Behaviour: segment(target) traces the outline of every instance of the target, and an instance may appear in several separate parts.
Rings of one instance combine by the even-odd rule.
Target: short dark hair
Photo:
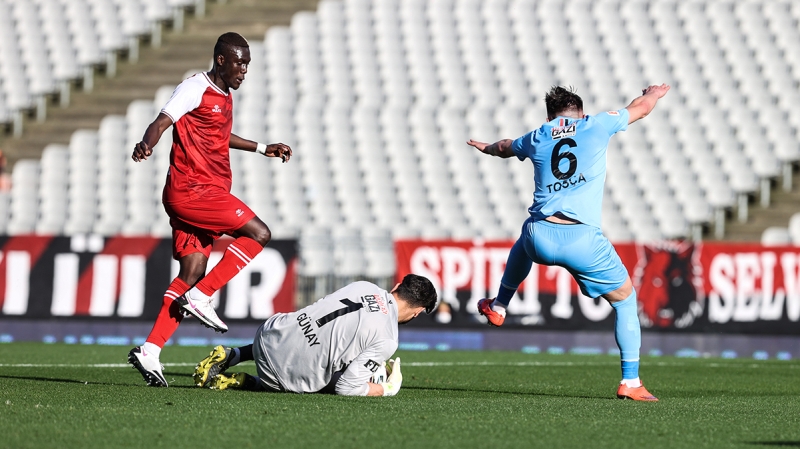
[[[233,32],[227,32],[219,36],[214,48],[214,58],[220,55],[226,56],[226,53],[235,47],[249,48],[249,43],[244,37],[237,33]]]
[[[407,274],[396,289],[397,294],[412,307],[425,307],[426,313],[431,314],[437,303],[437,293],[431,281],[422,276],[411,274]]]
[[[562,113],[573,109],[577,111],[583,111],[583,102],[580,96],[577,95],[572,87],[568,88],[560,86],[552,86],[550,90],[545,96],[545,100],[547,116],[551,119],[556,117]]]

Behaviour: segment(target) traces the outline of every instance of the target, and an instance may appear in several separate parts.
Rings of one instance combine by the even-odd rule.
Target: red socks
[[[212,295],[229,281],[256,256],[262,251],[263,247],[256,241],[248,237],[239,237],[232,242],[228,247],[221,260],[201,281],[196,284],[197,289],[207,296]]]
[[[174,333],[177,329],[183,317],[179,304],[174,300],[189,290],[190,286],[179,278],[175,278],[165,292],[161,309],[153,327],[146,341],[154,344],[162,348],[166,342]]]
[[[263,248],[258,242],[247,237],[239,237],[230,244],[220,261],[196,286],[200,291],[208,296],[212,295],[223,286],[255,257]],[[175,278],[165,292],[161,309],[153,327],[146,341],[162,347],[177,329],[183,317],[179,304],[175,300],[188,291],[191,287],[179,278]]]

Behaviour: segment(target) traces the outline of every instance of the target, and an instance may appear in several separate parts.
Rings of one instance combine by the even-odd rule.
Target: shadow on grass
[[[43,382],[66,383],[70,383],[90,385],[122,386],[139,386],[141,385],[138,381],[136,384],[125,382],[108,382],[86,381],[73,379],[53,378],[30,376],[22,376],[0,375],[0,379],[6,379],[29,380]],[[171,386],[168,388],[178,388],[194,389],[198,388],[194,386],[178,385],[176,386]]]
[[[546,397],[572,398],[589,399],[600,399],[617,401],[617,397],[609,396],[573,395],[569,394],[558,394],[538,392],[531,392],[509,391],[482,389],[464,388],[442,387],[429,387],[407,386],[402,389],[425,391],[445,391],[479,393],[486,393],[512,395],[537,396]]]
[[[790,447],[800,447],[800,441],[751,441],[746,444],[757,445],[767,446]]]

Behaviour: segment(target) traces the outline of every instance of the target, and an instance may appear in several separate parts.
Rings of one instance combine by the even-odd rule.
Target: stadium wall
[[[644,353],[655,355],[746,357],[786,359],[800,357],[800,273],[800,249],[792,247],[766,247],[754,244],[698,244],[666,242],[653,245],[621,244],[615,245],[640,293]],[[144,340],[159,309],[163,292],[177,272],[177,264],[172,260],[170,238],[77,236],[69,237],[28,236],[0,237],[0,343],[15,341],[42,341],[54,343],[130,345]],[[512,241],[435,241],[405,240],[396,242],[397,280],[410,271],[429,276],[439,289],[443,301],[452,307],[452,320],[444,324],[436,315],[422,316],[400,330],[401,349],[467,350],[496,349],[532,352],[599,354],[615,352],[611,307],[578,294],[577,286],[565,270],[536,265],[512,303],[504,329],[489,329],[475,311],[476,300],[495,293]],[[297,274],[298,257],[296,240],[275,241],[217,295],[217,310],[232,329],[224,335],[215,334],[189,319],[181,326],[169,344],[187,345],[248,344],[262,320],[276,312],[290,311],[328,290],[303,288],[303,283],[332,288],[345,281],[327,276],[307,280]],[[217,263],[230,239],[216,242],[208,268]],[[385,279],[382,286],[389,288],[392,280]]]
[[[0,317],[4,318],[111,321],[116,320],[153,322],[160,309],[164,292],[178,272],[180,266],[171,258],[172,240],[153,237],[111,237],[77,235],[70,237],[32,236],[0,237]],[[296,242],[292,240],[272,242],[225,287],[215,295],[217,309],[224,320],[262,320],[278,312],[292,311],[295,307]],[[221,239],[215,242],[208,264],[209,271],[218,262],[231,239]]]
[[[637,289],[642,328],[650,331],[800,335],[800,247],[766,247],[759,244],[661,242],[647,245],[628,243],[615,246]],[[441,293],[441,299],[453,309],[451,327],[483,325],[477,311],[477,302],[482,298],[494,296],[498,290],[512,241],[437,241],[405,240],[396,242],[397,280],[412,272],[430,278]],[[607,330],[613,327],[614,314],[606,301],[589,298],[581,294],[571,275],[564,268],[535,265],[510,304],[504,327],[552,330]]]

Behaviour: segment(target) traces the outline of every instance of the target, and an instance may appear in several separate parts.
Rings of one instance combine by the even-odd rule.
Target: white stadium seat
[[[788,229],[792,243],[796,246],[800,246],[800,213],[795,213],[790,219]]]
[[[761,243],[766,246],[784,246],[792,244],[792,239],[788,228],[772,226],[764,230],[761,239]]]
[[[0,107],[0,124],[13,122],[15,135],[21,133],[21,112],[36,108],[39,119],[45,118],[46,95],[61,94],[61,104],[68,104],[70,84],[75,80],[82,78],[84,89],[91,90],[94,67],[104,66],[108,77],[115,74],[117,53],[127,48],[130,60],[136,60],[139,37],[153,34],[161,22],[175,19],[184,9],[201,7],[205,0],[0,0]],[[153,35],[151,41],[155,44],[158,39]]]
[[[29,159],[21,159],[15,165],[11,176],[12,188],[10,197],[10,217],[5,231],[10,235],[29,234],[34,232],[39,218],[39,186],[41,166],[41,161]]]

